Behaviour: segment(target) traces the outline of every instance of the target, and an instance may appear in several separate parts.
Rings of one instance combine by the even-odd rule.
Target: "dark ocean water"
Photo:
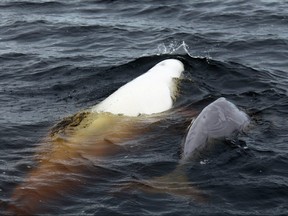
[[[171,113],[159,125],[151,126],[153,130],[133,144],[129,152],[111,158],[103,159],[100,166],[97,158],[90,159],[96,171],[102,169],[101,176],[94,174],[93,169],[83,175],[81,188],[71,188],[71,193],[63,194],[52,201],[43,204],[46,215],[129,215],[133,216],[166,215],[288,215],[288,95],[288,1],[265,0],[241,1],[184,0],[174,1],[149,0],[145,1],[81,0],[62,1],[52,0],[0,0],[0,7],[0,165],[0,199],[2,203],[0,211],[4,212],[13,190],[37,164],[34,159],[41,139],[46,136],[52,126],[65,117],[98,103],[122,85],[144,72],[163,59],[172,58],[180,59],[185,65],[185,78],[180,85],[180,94]],[[168,174],[175,168],[180,157],[181,143],[191,119],[177,114],[177,107],[200,111],[209,103],[222,95],[251,115],[252,123],[248,132],[240,138],[249,149],[221,144],[217,150],[198,161],[191,162],[187,170],[190,182],[210,196],[206,203],[199,203],[189,197],[166,193],[151,193],[135,189],[124,190],[119,187],[121,182],[145,179]]]

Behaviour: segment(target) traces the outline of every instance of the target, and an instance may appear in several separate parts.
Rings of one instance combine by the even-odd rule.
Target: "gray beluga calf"
[[[222,139],[234,137],[245,129],[250,124],[250,120],[247,114],[239,109],[231,102],[230,102],[223,97],[221,97],[204,108],[194,121],[193,119],[185,139],[182,154],[179,163],[173,172],[166,175],[142,182],[144,186],[143,189],[152,192],[161,192],[191,197],[198,202],[206,202],[208,196],[205,194],[189,181],[187,174],[187,164],[197,156],[200,151],[205,151],[209,144],[214,144],[213,139]]]
[[[195,120],[192,122],[184,142],[183,155],[182,153],[181,163],[189,161],[195,154],[198,151],[205,148],[211,139],[229,138],[244,130],[248,126],[250,122],[248,115],[244,112],[240,110],[232,103],[227,100],[223,97],[222,97],[205,107]]]

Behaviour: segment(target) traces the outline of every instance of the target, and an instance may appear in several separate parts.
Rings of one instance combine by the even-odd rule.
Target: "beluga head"
[[[146,73],[149,74],[149,75],[157,77],[160,79],[162,78],[163,79],[169,81],[174,78],[180,78],[181,75],[184,70],[184,66],[182,62],[180,60],[174,59],[167,59],[162,61],[157,64]]]
[[[209,140],[217,139],[230,138],[236,135],[244,130],[250,123],[250,119],[246,113],[240,110],[231,102],[227,100],[223,97],[222,97],[205,107],[195,120],[191,122],[190,127],[185,139],[183,153],[181,162],[185,162],[190,159],[200,150],[204,149],[209,142]]]
[[[177,88],[177,83],[175,79],[179,78],[184,70],[184,65],[180,60],[174,59],[166,59],[157,64],[145,73],[127,83],[101,102],[93,107],[92,108],[92,112],[106,112],[118,115],[131,116],[148,115],[166,111],[171,108],[173,104],[173,100],[176,96]]]

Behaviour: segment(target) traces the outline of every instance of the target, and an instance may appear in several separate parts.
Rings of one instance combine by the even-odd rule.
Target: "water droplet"
[[[204,165],[208,163],[208,159],[206,159],[199,162],[201,163],[199,164]]]

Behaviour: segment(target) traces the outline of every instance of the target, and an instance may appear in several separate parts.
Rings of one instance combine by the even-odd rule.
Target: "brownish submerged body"
[[[87,112],[82,112],[65,119],[58,124],[51,130],[51,134],[43,141],[42,150],[37,154],[38,162],[36,167],[28,174],[23,183],[18,186],[13,192],[11,202],[8,207],[8,212],[12,214],[21,215],[31,215],[36,214],[42,211],[42,206],[45,206],[45,202],[48,202],[76,188],[82,184],[81,175],[90,169],[91,161],[86,158],[92,158],[116,155],[119,151],[124,149],[121,145],[147,130],[149,124],[158,120],[157,118],[141,116],[137,117],[129,117],[104,113],[100,114]]]

